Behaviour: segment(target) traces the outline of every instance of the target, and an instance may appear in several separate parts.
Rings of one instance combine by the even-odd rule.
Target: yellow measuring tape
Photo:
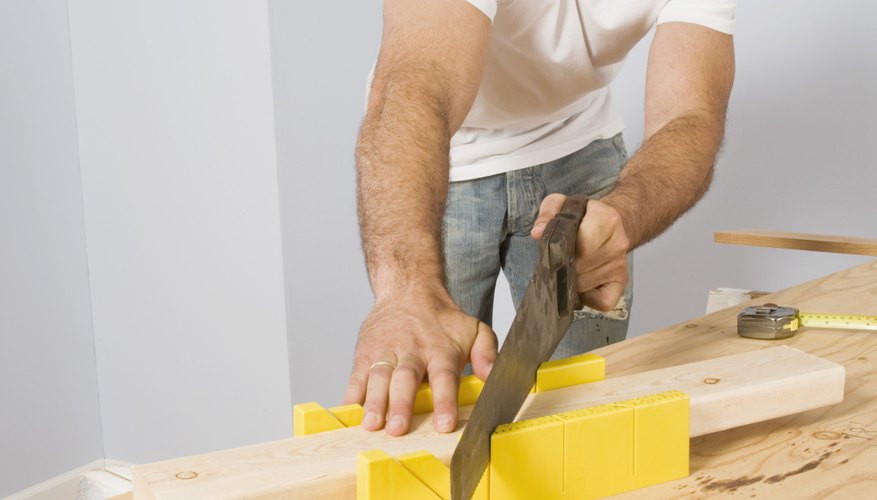
[[[862,330],[873,330],[877,331],[877,316],[838,314],[804,313],[799,311],[798,316],[801,326],[813,328],[847,329]]]
[[[780,306],[770,303],[760,306],[748,307],[738,314],[738,334],[744,337],[760,339],[780,339],[792,337],[800,327],[834,329],[861,330],[870,330],[877,331],[877,316],[841,314],[809,313],[802,313],[797,308]]]

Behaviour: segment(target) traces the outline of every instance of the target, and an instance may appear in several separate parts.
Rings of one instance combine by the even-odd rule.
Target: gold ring
[[[396,364],[390,361],[384,360],[380,360],[371,364],[369,371],[373,370],[375,367],[384,365],[390,367],[393,371],[396,367]]]

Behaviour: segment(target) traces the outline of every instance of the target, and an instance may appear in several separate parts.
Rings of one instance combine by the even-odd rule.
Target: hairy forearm
[[[356,152],[358,213],[364,254],[373,290],[378,298],[389,291],[406,289],[411,286],[438,288],[443,286],[443,268],[441,246],[441,228],[448,187],[449,150],[450,130],[440,102],[415,86],[403,83],[374,87],[371,105],[362,126]]]
[[[705,194],[711,182],[715,160],[721,145],[724,129],[724,114],[720,117],[710,113],[696,114],[692,113],[672,120],[648,138],[622,171],[616,186],[603,200],[619,212],[632,249],[642,245],[660,234],[689,209]]]

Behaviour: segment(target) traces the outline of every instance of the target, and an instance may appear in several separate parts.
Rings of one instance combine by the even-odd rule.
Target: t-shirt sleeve
[[[669,22],[686,22],[704,26],[726,34],[733,34],[735,19],[736,0],[670,0],[658,15],[657,24]]]
[[[466,0],[471,4],[483,13],[493,22],[497,9],[497,0]]]

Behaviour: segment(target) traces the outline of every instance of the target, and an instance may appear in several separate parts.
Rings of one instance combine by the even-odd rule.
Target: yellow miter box
[[[359,453],[357,457],[357,466],[356,495],[357,500],[376,500],[395,499],[418,500],[450,500],[450,468],[426,450],[401,455],[395,459],[380,449]],[[489,500],[489,471],[486,471],[471,500]]]
[[[473,498],[487,500],[526,500],[530,499],[561,500],[595,499],[685,477],[689,474],[689,397],[680,391],[666,392],[502,425],[491,435],[491,462]],[[358,454],[357,463],[357,500],[373,500],[394,498],[417,499],[450,499],[450,470],[438,458],[425,451],[402,455],[395,459],[379,449]]]
[[[356,404],[352,404],[326,409],[314,401],[295,405],[293,409],[293,437],[302,436],[359,425],[364,416],[363,406]]]
[[[586,353],[567,358],[545,362],[541,364],[537,370],[535,383],[532,392],[541,392],[598,381],[605,379],[605,359],[595,354]]]
[[[491,438],[490,495],[491,500],[504,500],[538,498],[547,500],[562,499],[594,499],[685,477],[689,475],[689,397],[680,391],[668,391],[662,393],[498,426]]]
[[[538,368],[532,392],[541,392],[605,379],[605,359],[596,355],[587,353],[559,360],[545,362]],[[327,409],[315,402],[296,404],[293,411],[293,437],[302,436],[359,425],[363,417],[363,407],[357,404],[346,405]],[[474,405],[485,383],[473,375],[461,377],[458,395],[458,406]],[[415,398],[414,415],[433,411],[432,390],[425,381],[419,388]]]

